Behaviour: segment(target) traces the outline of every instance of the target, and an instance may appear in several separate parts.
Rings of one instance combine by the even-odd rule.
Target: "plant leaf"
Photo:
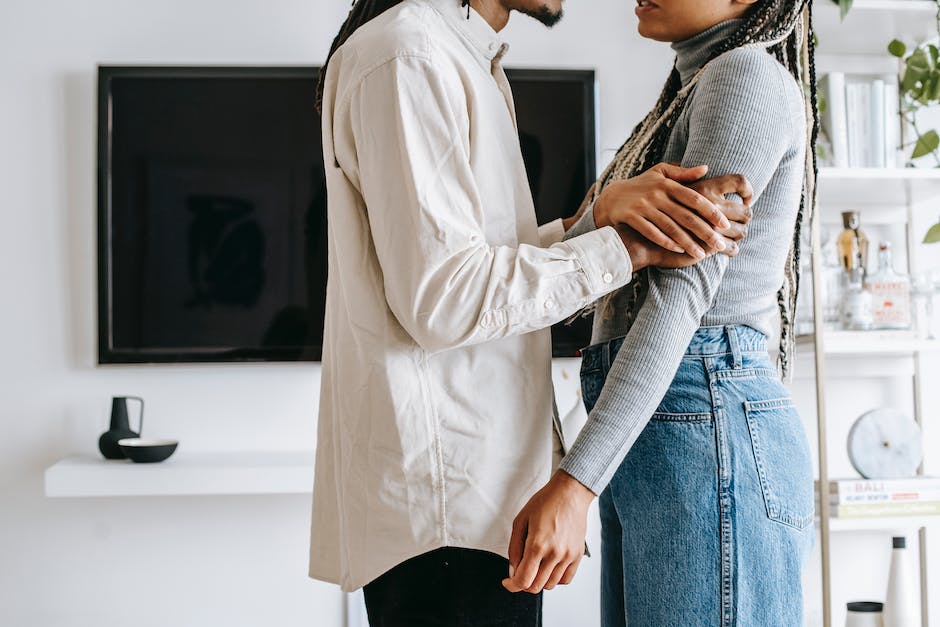
[[[940,222],[931,227],[928,231],[924,238],[923,243],[927,244],[936,243],[940,242]]]
[[[903,58],[906,54],[907,49],[905,44],[901,40],[895,39],[889,43],[888,48],[888,52],[892,55],[898,58]]]
[[[929,154],[937,149],[940,145],[940,136],[935,130],[931,130],[918,138],[916,145],[912,154],[912,158],[915,159]]]
[[[847,15],[852,7],[854,0],[837,0],[840,8],[840,16],[843,21]]]

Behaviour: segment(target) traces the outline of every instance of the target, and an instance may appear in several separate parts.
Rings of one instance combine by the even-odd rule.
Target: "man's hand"
[[[728,250],[727,239],[739,240],[744,234],[743,224],[733,224],[750,220],[747,205],[752,195],[750,184],[741,175],[731,175],[700,181],[707,172],[707,166],[688,168],[662,163],[634,178],[610,183],[600,195],[594,207],[596,227],[624,225],[666,250],[691,256],[694,260],[700,260],[712,254]],[[724,200],[725,193],[738,193],[745,201],[745,205]]]
[[[588,509],[595,496],[590,490],[565,472],[559,470],[542,489],[533,496],[514,520],[509,547],[510,576],[501,583],[510,592],[524,591],[536,594],[545,589],[551,590],[558,584],[567,584],[572,581],[584,552]]]

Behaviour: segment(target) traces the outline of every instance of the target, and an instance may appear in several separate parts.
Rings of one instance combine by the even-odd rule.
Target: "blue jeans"
[[[799,627],[802,623],[801,571],[812,547],[814,530],[814,489],[811,457],[802,422],[767,353],[765,336],[747,326],[703,327],[697,331],[660,406],[599,499],[602,528],[601,614],[603,627],[693,627]],[[582,384],[587,411],[593,409],[615,356],[623,343],[622,338],[582,350]]]

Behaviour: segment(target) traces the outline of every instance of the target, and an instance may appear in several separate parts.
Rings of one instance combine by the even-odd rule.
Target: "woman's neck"
[[[744,23],[742,19],[731,19],[715,25],[692,37],[680,42],[673,43],[672,47],[677,55],[676,66],[680,74],[681,80],[683,85],[687,84],[700,68],[707,64],[716,48]]]

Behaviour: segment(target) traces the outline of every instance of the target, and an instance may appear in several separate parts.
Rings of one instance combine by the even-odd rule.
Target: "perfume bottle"
[[[872,326],[876,329],[910,329],[912,322],[911,295],[911,280],[909,276],[895,271],[893,267],[891,245],[887,242],[881,242],[879,247],[878,270],[869,276],[868,282],[872,297]]]
[[[863,280],[868,264],[869,241],[867,236],[860,226],[860,215],[858,211],[842,212],[843,230],[839,236],[837,245],[840,264],[845,271],[850,273],[857,268],[861,268],[863,273]]]
[[[863,272],[861,268],[855,268],[850,273],[847,287],[844,292],[844,297],[842,305],[842,327],[846,330],[868,330],[872,328],[872,294],[866,287],[863,280]]]

